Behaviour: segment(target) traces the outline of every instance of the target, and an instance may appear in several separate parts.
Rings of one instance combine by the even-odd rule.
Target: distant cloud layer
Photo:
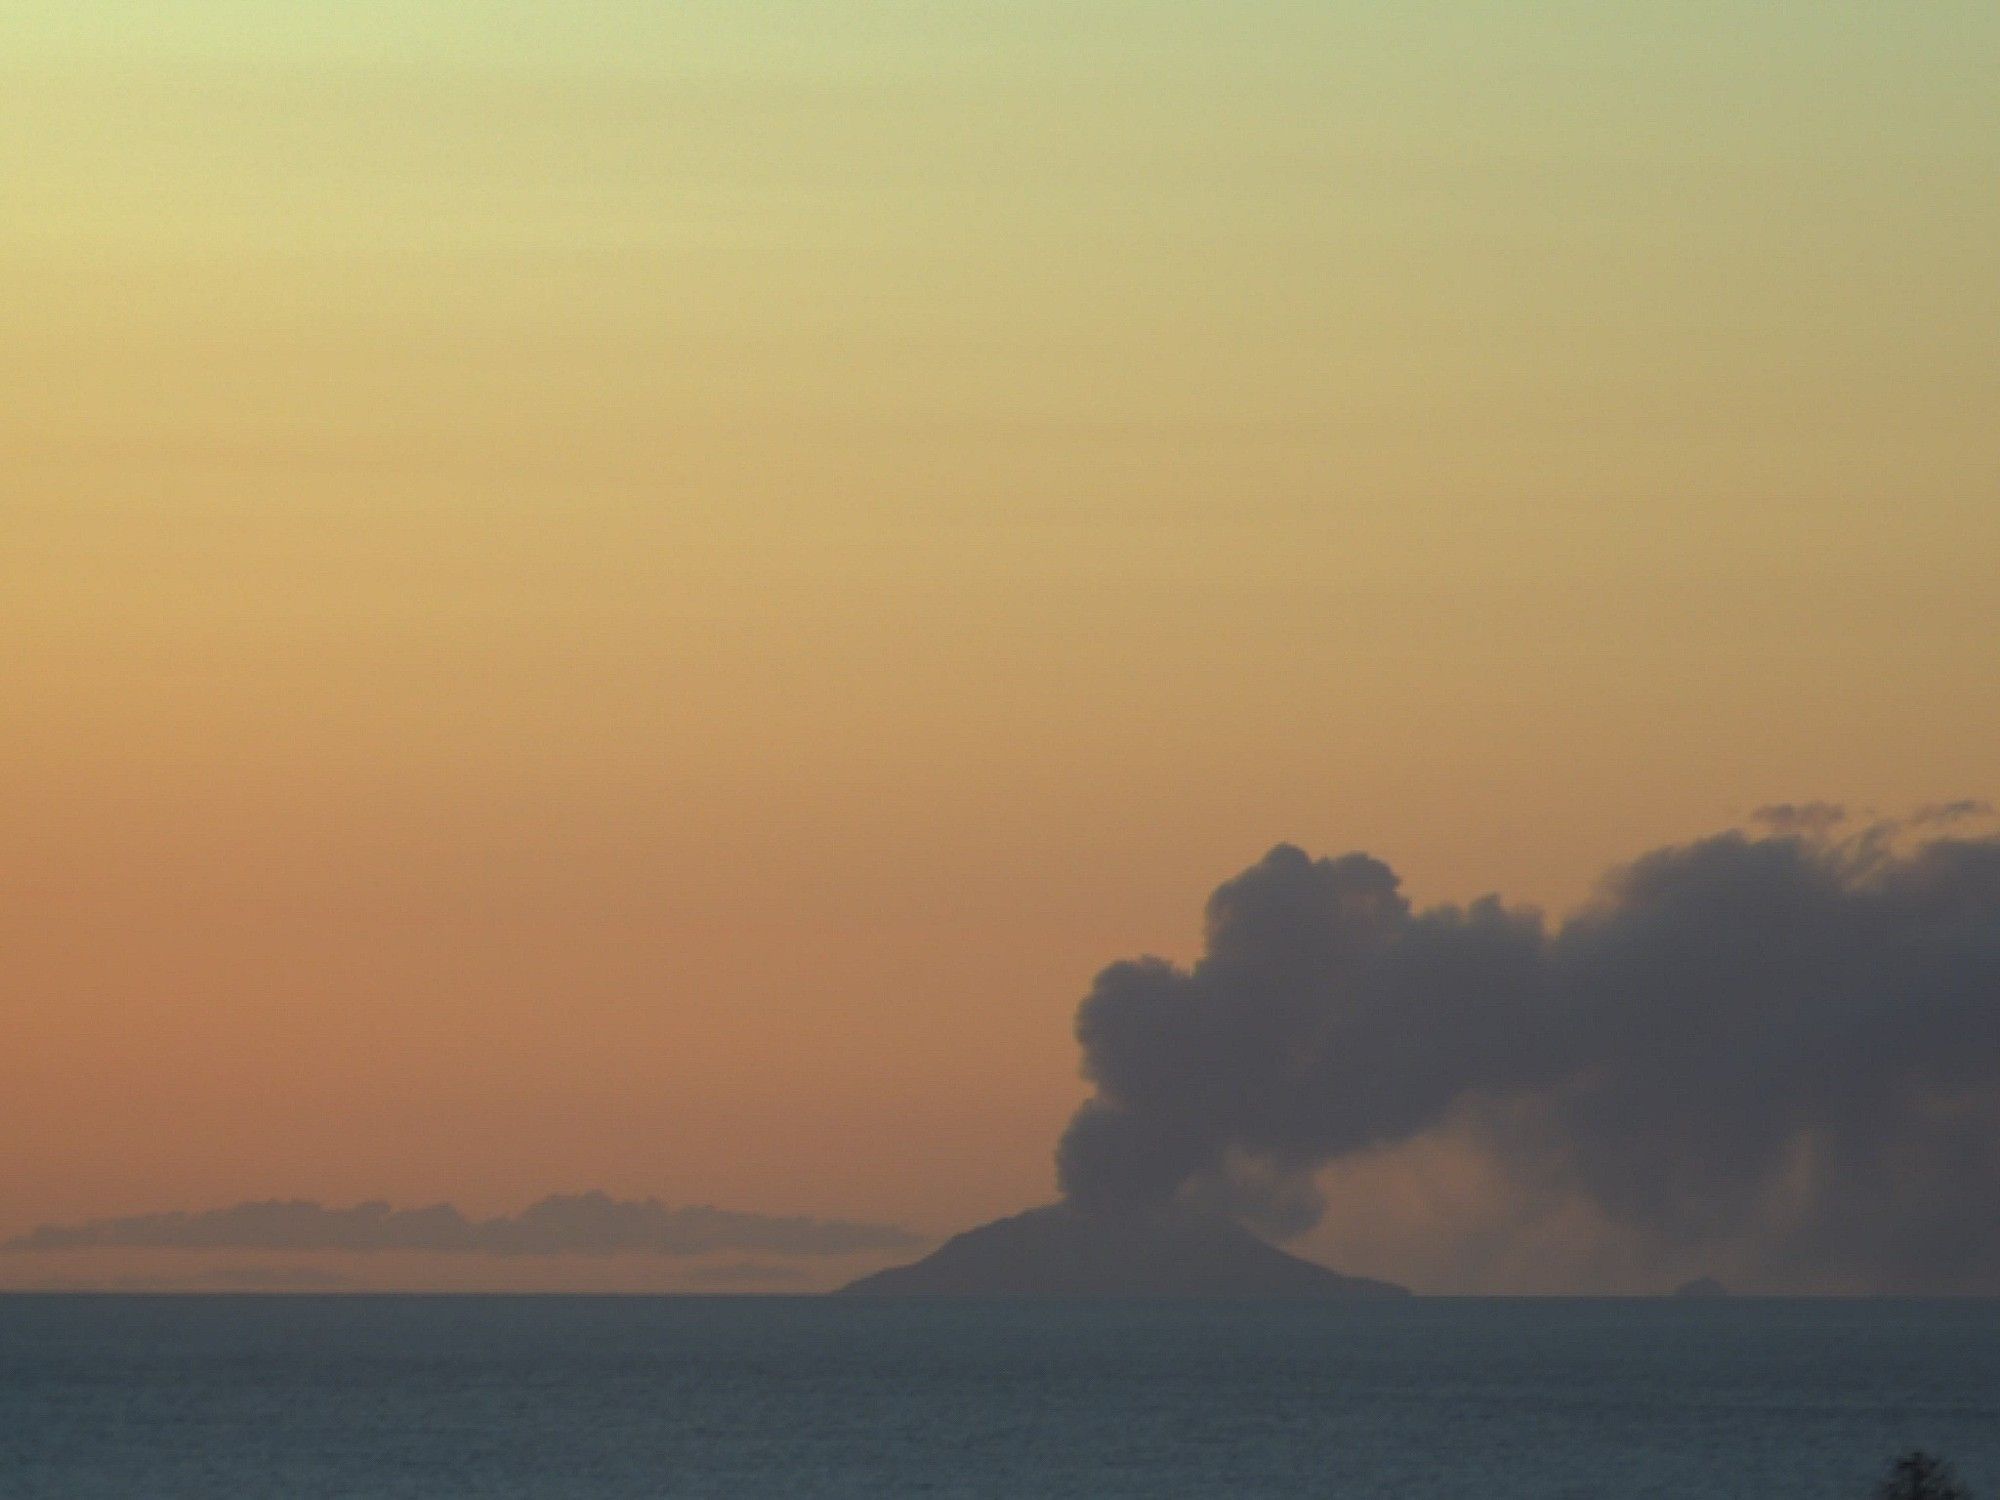
[[[691,1281],[702,1285],[751,1288],[794,1283],[802,1278],[804,1272],[796,1264],[742,1261],[696,1268],[688,1273]]]
[[[515,1215],[470,1220],[448,1203],[399,1211],[380,1201],[335,1209],[307,1200],[249,1202],[203,1212],[173,1212],[45,1226],[0,1245],[5,1251],[54,1251],[106,1247],[278,1251],[397,1251],[497,1255],[586,1255],[641,1254],[687,1257],[730,1251],[810,1258],[902,1249],[922,1243],[922,1238],[898,1226],[739,1212],[702,1206],[670,1208],[653,1199],[623,1201],[596,1191],[546,1197]]]
[[[1759,809],[1755,828],[1650,852],[1607,877],[1594,903],[1561,925],[1490,896],[1470,905],[1413,909],[1388,865],[1361,853],[1321,860],[1284,845],[1216,890],[1208,905],[1206,953],[1191,969],[1150,957],[1114,964],[1099,975],[1077,1018],[1086,1076],[1096,1088],[1060,1142],[1058,1170],[1066,1195],[1088,1205],[1199,1199],[1280,1235],[1300,1234],[1323,1216],[1322,1171],[1448,1131],[1497,1166],[1517,1203],[1607,1226],[1646,1263],[1724,1266],[1758,1284],[1922,1291],[2000,1291],[2000,838],[1943,835],[1990,811],[1968,801],[1854,828],[1840,807],[1807,803]]]

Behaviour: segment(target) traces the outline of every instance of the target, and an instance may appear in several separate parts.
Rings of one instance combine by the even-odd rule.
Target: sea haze
[[[39,1295],[0,1297],[0,1476],[10,1500],[226,1500],[230,1497],[599,1500],[611,1497],[1284,1497],[1318,1495],[1558,1500],[1562,1497],[1861,1497],[1891,1454],[1914,1444],[1948,1455],[1983,1497],[2000,1485],[2000,1302],[1404,1300],[1316,1303],[874,1301],[846,1299]]]

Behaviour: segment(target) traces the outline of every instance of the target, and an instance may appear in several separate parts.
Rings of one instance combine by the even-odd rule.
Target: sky
[[[2000,543],[1999,14],[1990,5],[1130,3],[597,3],[22,3],[0,54],[0,639],[0,1011],[0,1231],[272,1199],[453,1205],[482,1221],[567,1193],[947,1232],[1052,1196],[1052,1145],[1085,1094],[1071,1018],[1104,964],[1139,952],[1194,959],[1209,890],[1281,842],[1388,859],[1421,905],[1483,894],[1570,911],[1616,861],[1806,798],[1889,812],[1992,793],[2000,714],[1991,578]],[[678,1267],[535,1264],[397,1272],[673,1284]],[[1451,1161],[1353,1164],[1383,1201],[1452,1193]],[[1362,1274],[1393,1274],[1401,1247],[1320,1229]],[[71,1274],[25,1258],[1,1282]]]

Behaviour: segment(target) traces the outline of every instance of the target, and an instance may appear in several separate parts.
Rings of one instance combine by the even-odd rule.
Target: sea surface
[[[2000,1495],[2000,1302],[1423,1300],[1328,1305],[901,1303],[799,1298],[0,1296],[0,1495],[9,1500],[233,1500],[675,1497],[1230,1497],[1537,1497],[1865,1497],[1892,1454],[1917,1445],[1949,1457],[1982,1500]]]

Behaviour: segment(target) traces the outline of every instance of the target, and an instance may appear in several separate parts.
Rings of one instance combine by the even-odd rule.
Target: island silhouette
[[[1149,1298],[1329,1300],[1409,1296],[1408,1289],[1388,1282],[1344,1275],[1275,1247],[1228,1218],[1175,1205],[1127,1209],[1086,1209],[1066,1201],[988,1223],[955,1236],[920,1261],[867,1275],[839,1290],[841,1295],[892,1297]]]
[[[1670,1296],[1682,1299],[1712,1299],[1726,1297],[1729,1293],[1725,1285],[1713,1276],[1704,1275],[1682,1283],[1674,1289]]]

